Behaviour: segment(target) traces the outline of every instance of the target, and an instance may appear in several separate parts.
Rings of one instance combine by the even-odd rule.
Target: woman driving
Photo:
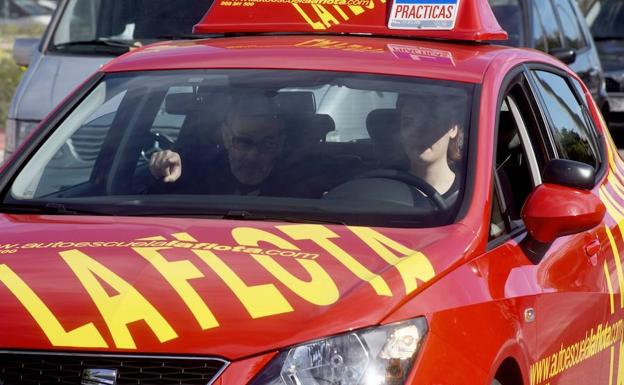
[[[421,94],[403,94],[397,98],[397,108],[399,116],[399,134],[402,146],[408,158],[408,172],[423,179],[437,190],[447,202],[455,200],[460,184],[460,177],[458,166],[462,155],[463,129],[462,124],[466,119],[466,98],[461,96]]]

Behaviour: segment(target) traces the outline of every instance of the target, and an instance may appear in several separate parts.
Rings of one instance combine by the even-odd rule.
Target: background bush
[[[46,27],[38,25],[26,24],[12,24],[10,25],[0,25],[0,131],[4,131],[6,121],[9,107],[14,91],[26,68],[21,68],[12,60],[12,49],[14,40],[19,37],[40,37]]]
[[[7,117],[9,107],[13,93],[20,80],[23,71],[13,60],[9,53],[5,51],[0,51],[0,127],[4,127]]]

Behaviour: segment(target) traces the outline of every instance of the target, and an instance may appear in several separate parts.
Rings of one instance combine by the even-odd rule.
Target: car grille
[[[619,92],[624,91],[624,87],[616,80],[608,77],[605,80],[606,84],[606,88],[607,92]]]
[[[211,383],[227,365],[226,361],[216,358],[203,358],[195,359],[171,357],[160,357],[118,356],[110,355],[104,356],[88,355],[42,354],[11,352],[0,352],[0,384],[7,385],[40,385],[57,384],[78,385],[82,383],[83,369],[110,369],[117,370],[117,385],[132,385],[136,384],[155,385],[170,385],[174,384],[195,385],[205,385]],[[84,382],[90,384],[95,384],[99,382]]]

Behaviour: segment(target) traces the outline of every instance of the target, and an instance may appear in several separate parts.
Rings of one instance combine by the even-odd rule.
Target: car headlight
[[[422,317],[403,322],[355,331],[293,347],[279,353],[249,385],[403,385],[408,375],[428,329],[425,318]]]
[[[6,134],[6,143],[5,147],[6,155],[12,154],[30,132],[37,127],[40,122],[38,121],[28,121],[8,119],[7,121]]]

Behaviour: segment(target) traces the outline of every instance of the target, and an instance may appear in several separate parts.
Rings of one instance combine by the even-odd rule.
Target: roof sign
[[[323,32],[386,35],[477,41],[488,40],[507,40],[507,34],[499,25],[489,5],[487,0],[214,0],[213,4],[202,20],[194,28],[194,33],[260,33],[264,32],[287,33]]]
[[[457,15],[457,11],[459,4],[459,0],[394,0],[390,14],[388,25],[388,29],[426,29],[435,30],[440,29],[445,30],[449,30],[453,29]]]

